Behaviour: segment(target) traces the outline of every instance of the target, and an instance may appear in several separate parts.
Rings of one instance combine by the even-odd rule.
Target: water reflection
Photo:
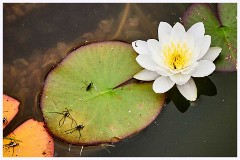
[[[202,95],[211,96],[215,96],[217,93],[217,89],[214,83],[207,77],[202,77],[204,78],[193,78],[197,88],[197,99],[195,102],[191,102],[187,100],[186,99],[179,91],[175,85],[171,90],[170,89],[167,93],[167,98],[166,102],[167,104],[172,101],[175,105],[178,110],[183,113],[187,111],[190,105],[195,106],[197,106],[198,100],[201,94]]]

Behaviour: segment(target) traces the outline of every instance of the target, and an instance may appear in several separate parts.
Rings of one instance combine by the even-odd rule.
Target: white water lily
[[[153,86],[153,90],[157,93],[164,93],[170,89],[176,84],[177,87],[181,94],[187,99],[191,101],[195,101],[197,97],[197,89],[194,81],[191,77],[204,77],[210,75],[216,68],[213,62],[218,56],[222,49],[219,47],[210,47],[211,42],[211,38],[209,35],[205,35],[205,29],[203,23],[199,22],[195,24],[186,32],[182,24],[176,23],[173,27],[165,22],[160,22],[158,30],[159,41],[154,39],[150,39],[146,41],[138,40],[131,43],[135,51],[139,54],[136,59],[136,60],[144,69],[135,75],[134,76],[135,79],[146,81],[154,81]]]

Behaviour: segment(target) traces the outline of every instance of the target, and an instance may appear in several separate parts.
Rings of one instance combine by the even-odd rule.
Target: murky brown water
[[[41,91],[45,77],[49,70],[63,58],[71,48],[87,42],[110,40],[120,40],[130,42],[139,39],[146,40],[150,38],[157,38],[157,29],[159,21],[165,21],[171,24],[178,21],[183,14],[188,4],[4,4],[3,12],[4,10],[3,55],[3,92],[21,101],[19,112],[15,118],[4,131],[5,136],[29,118],[33,117],[38,120],[42,121],[42,117],[38,102],[38,96]],[[217,88],[217,96],[203,96],[184,113],[179,112],[172,102],[166,105],[163,110],[154,123],[135,136],[117,143],[115,147],[89,147],[83,148],[82,156],[196,156],[237,156],[237,75],[235,71],[234,73],[215,73],[209,77]],[[79,156],[81,150],[81,146],[71,146],[55,140],[55,156]]]

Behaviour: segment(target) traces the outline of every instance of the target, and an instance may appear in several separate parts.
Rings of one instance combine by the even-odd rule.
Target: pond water
[[[112,40],[119,40],[129,42],[139,39],[146,40],[150,38],[157,38],[157,27],[160,21],[165,21],[173,25],[174,23],[179,21],[189,4],[163,4],[4,4],[3,43],[3,93],[18,99],[21,103],[19,113],[4,130],[4,136],[7,135],[23,122],[32,117],[40,121],[43,120],[38,101],[41,90],[43,86],[44,80],[49,70],[57,64],[67,53],[70,49],[82,44],[95,41]],[[213,82],[216,87],[217,93],[210,96],[201,95],[197,101],[191,104],[187,110],[183,113],[178,110],[172,101],[166,104],[157,118],[151,125],[139,133],[112,146],[85,147],[69,145],[54,139],[55,145],[55,156],[65,157],[66,156],[79,156],[82,148],[81,156],[103,156],[120,157],[125,156],[129,157],[148,156],[237,156],[237,73],[220,73],[215,72],[208,78]]]

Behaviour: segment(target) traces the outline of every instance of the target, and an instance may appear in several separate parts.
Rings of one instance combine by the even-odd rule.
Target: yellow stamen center
[[[187,43],[171,42],[170,43],[163,45],[163,56],[165,57],[165,61],[166,65],[170,67],[173,70],[179,70],[183,69],[189,65],[192,56],[192,52],[186,44]]]

